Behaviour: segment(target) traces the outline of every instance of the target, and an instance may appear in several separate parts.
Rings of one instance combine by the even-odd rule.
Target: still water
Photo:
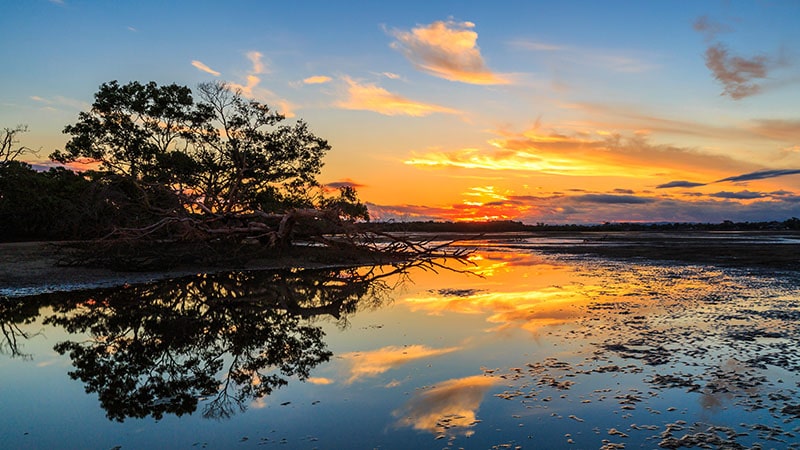
[[[519,448],[688,448],[698,445],[731,448],[800,448],[800,274],[723,269],[712,266],[613,261],[596,258],[547,256],[496,241],[476,246],[468,264],[450,259],[431,264],[343,269],[252,272],[205,275],[115,289],[4,299],[0,305],[0,441],[3,448],[296,448],[300,449]]]

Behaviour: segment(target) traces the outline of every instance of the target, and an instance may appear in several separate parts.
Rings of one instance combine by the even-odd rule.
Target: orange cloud
[[[309,84],[324,84],[329,82],[333,79],[331,77],[325,76],[317,75],[319,76],[312,76],[304,79],[302,83]]]
[[[408,165],[431,168],[446,168],[451,167],[497,171],[537,172],[544,174],[578,176],[639,178],[643,179],[669,176],[684,177],[687,173],[697,175],[704,174],[714,176],[755,168],[752,163],[739,162],[729,157],[709,154],[690,149],[664,145],[651,144],[645,135],[626,136],[601,131],[589,132],[575,132],[569,135],[557,132],[544,133],[534,129],[516,134],[505,132],[503,137],[487,141],[493,150],[469,148],[444,152],[432,152],[421,155],[413,155],[404,161]]]
[[[260,74],[268,73],[262,60],[263,56],[260,52],[255,51],[251,51],[246,54],[247,59],[252,63],[251,68],[245,79],[245,84],[234,83],[230,83],[231,87],[240,91],[244,96],[270,105],[286,117],[295,117],[294,107],[288,100],[278,97],[275,93],[260,86],[261,80]]]
[[[800,193],[768,185],[772,181],[764,179],[748,182],[762,184],[765,189],[733,192],[716,190],[709,186],[657,191],[633,191],[618,188],[608,191],[599,192],[571,189],[566,192],[550,192],[539,195],[516,195],[512,193],[505,194],[508,199],[467,205],[463,203],[431,206],[411,205],[381,205],[369,204],[370,216],[376,220],[439,220],[462,221],[515,220],[530,224],[538,223],[557,224],[569,223],[636,222],[691,222],[718,223],[724,220],[744,221],[761,221],[766,218],[800,217]]]
[[[447,380],[433,387],[417,393],[402,407],[392,413],[397,417],[401,417],[396,424],[440,435],[461,435],[470,436],[475,432],[470,429],[477,423],[477,411],[486,393],[496,382],[496,378],[483,376],[473,376],[464,378]]]
[[[751,130],[760,135],[770,139],[778,140],[793,144],[800,142],[800,120],[761,119],[763,120],[755,120]]]
[[[208,73],[216,77],[220,76],[222,74],[221,73],[212,69],[208,66],[202,62],[198,60],[193,60],[191,63],[194,67],[201,71]]]
[[[436,349],[421,345],[412,345],[403,347],[395,346],[388,346],[377,350],[365,352],[353,352],[344,354],[340,356],[350,364],[350,376],[346,383],[351,383],[369,377],[375,377],[394,368],[418,359],[427,358],[441,355],[459,350],[459,347],[453,347]]]
[[[371,111],[390,116],[401,115],[416,117],[423,117],[434,113],[459,114],[457,110],[438,105],[411,100],[390,92],[374,84],[361,84],[349,78],[345,78],[348,88],[348,98],[344,101],[338,103],[339,107],[346,109]]]
[[[259,74],[266,73],[265,66],[263,62],[262,63],[263,54],[257,51],[251,51],[246,53],[246,57],[251,61],[252,65],[252,73]]]
[[[401,31],[397,30],[392,33],[397,40],[391,44],[392,48],[402,52],[415,67],[430,74],[447,80],[482,85],[498,85],[511,83],[508,77],[493,73],[486,65],[477,44],[478,35],[474,30],[475,24],[470,22],[438,21],[426,26],[420,26],[409,31]]]

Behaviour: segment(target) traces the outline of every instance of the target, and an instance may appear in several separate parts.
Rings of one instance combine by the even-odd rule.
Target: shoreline
[[[376,259],[375,255],[361,254],[343,254],[333,255],[329,249],[310,247],[295,247],[272,257],[254,259],[244,263],[196,264],[186,264],[163,270],[141,271],[120,271],[107,268],[67,265],[60,265],[59,242],[21,242],[0,244],[0,300],[4,297],[15,298],[43,294],[123,286],[127,284],[138,284],[205,273],[216,273],[234,271],[297,269],[319,269],[356,266],[387,263]]]
[[[477,240],[491,241],[494,245],[546,254],[597,257],[631,261],[648,261],[675,264],[705,264],[729,267],[800,272],[800,235],[793,233],[736,232],[732,233],[701,232],[697,233],[625,232],[602,233],[598,232],[559,233],[492,233],[488,234],[454,233],[434,234],[438,240],[457,240],[459,246],[471,247],[470,242]],[[0,243],[0,297],[23,297],[40,294],[122,286],[128,284],[138,284],[205,273],[216,273],[234,271],[335,268],[386,264],[390,262],[378,260],[377,255],[357,252],[348,253],[320,247],[293,247],[273,256],[256,258],[243,263],[186,264],[163,270],[137,271],[120,271],[107,268],[59,265],[59,245],[68,244],[61,242]],[[433,234],[408,233],[407,238],[430,238]],[[557,240],[553,242],[535,242],[541,238]]]

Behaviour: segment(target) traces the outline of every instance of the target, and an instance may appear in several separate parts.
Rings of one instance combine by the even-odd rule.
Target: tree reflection
[[[109,418],[119,421],[150,416],[159,419],[165,414],[181,415],[194,412],[202,401],[206,418],[225,418],[245,409],[252,400],[268,395],[291,377],[307,380],[312,369],[332,356],[324,341],[324,332],[309,319],[323,315],[333,316],[341,327],[347,327],[347,316],[361,309],[381,305],[392,287],[386,280],[395,275],[405,276],[406,266],[379,268],[245,272],[205,275],[143,285],[73,294],[62,294],[49,305],[53,312],[43,322],[62,327],[71,333],[88,334],[89,340],[60,342],[54,348],[61,354],[69,354],[75,368],[68,375],[83,382],[88,393],[96,393]],[[3,332],[17,323],[3,316]]]
[[[33,334],[23,329],[23,326],[33,323],[39,314],[40,304],[34,300],[12,299],[0,297],[0,335],[2,335],[0,341],[0,353],[7,353],[12,357],[18,357],[26,359],[30,359],[32,356],[22,351],[20,341],[29,339],[38,333]]]

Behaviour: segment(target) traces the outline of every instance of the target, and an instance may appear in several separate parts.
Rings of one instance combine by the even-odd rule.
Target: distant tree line
[[[727,220],[720,223],[698,223],[686,222],[664,223],[654,223],[606,222],[602,224],[525,224],[519,221],[504,220],[477,222],[459,222],[445,221],[371,222],[358,224],[359,229],[377,232],[427,232],[440,233],[449,232],[472,233],[527,232],[595,232],[650,231],[759,231],[782,230],[800,230],[800,219],[794,217],[783,221],[741,222],[735,222]]]

